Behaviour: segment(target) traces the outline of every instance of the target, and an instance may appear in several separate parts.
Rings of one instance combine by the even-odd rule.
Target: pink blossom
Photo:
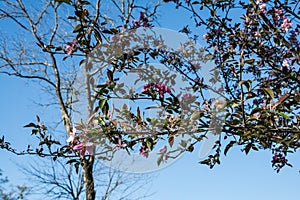
[[[167,146],[165,145],[164,147],[160,149],[158,154],[159,154],[161,159],[166,161],[168,158],[167,153],[166,155],[167,151]]]
[[[256,31],[254,34],[255,37],[260,37],[261,35],[259,31]]]
[[[278,15],[277,14],[274,18],[275,21],[279,21],[280,20],[280,16]]]
[[[94,155],[95,147],[94,143],[90,142],[89,142],[85,144],[85,153],[87,153],[89,155]]]
[[[142,93],[144,93],[148,91],[149,91],[150,87],[151,89],[151,83],[150,85],[149,83],[145,85],[142,90]]]
[[[165,155],[167,151],[167,146],[166,145],[161,149],[159,151],[160,156],[161,155]]]
[[[145,20],[143,22],[142,26],[144,27],[148,27],[149,26],[148,19],[146,17]]]
[[[170,52],[168,52],[167,55],[168,58],[172,58],[173,56],[174,55]]]
[[[287,59],[286,59],[282,62],[282,66],[285,67],[289,67],[289,64]]]
[[[285,16],[283,18],[283,22],[281,26],[281,28],[287,32],[289,28],[293,27],[292,26],[292,24],[290,20]]]
[[[76,132],[76,128],[74,126],[72,129],[72,132],[69,133],[70,136],[69,137],[66,141],[69,143],[73,143],[75,139]]]
[[[81,142],[80,142],[74,146],[73,147],[72,149],[76,151],[79,151],[84,149],[84,144]]]
[[[203,35],[203,39],[206,40],[210,39],[209,38],[209,34],[207,33]]]
[[[95,148],[94,144],[92,142],[88,142],[85,144],[81,142],[79,142],[79,143],[75,145],[72,149],[75,151],[78,151],[80,155],[80,157],[83,157],[85,154],[92,155],[94,154]]]
[[[169,94],[171,93],[171,89],[167,86],[161,83],[157,83],[159,84],[155,84],[154,87],[155,88],[159,89],[158,90],[158,92],[160,96],[160,98],[163,98],[165,93],[169,93]]]
[[[139,150],[141,155],[147,158],[148,158],[149,154],[149,150],[144,146],[143,145],[139,148],[141,149]]]
[[[140,15],[139,20],[134,20],[133,18],[132,23],[134,27],[134,28],[138,28],[142,26],[143,27],[148,27],[150,26],[149,21],[149,20],[146,16],[145,18],[145,14],[144,12],[140,12]]]
[[[261,4],[263,5],[260,5],[261,12],[265,14],[266,12],[266,4]]]
[[[192,98],[192,95],[189,93],[187,93],[182,96],[182,100],[185,101],[190,100],[188,99]]]
[[[272,159],[272,164],[274,165],[279,163],[280,164],[285,165],[288,161],[285,157],[284,155],[280,154],[275,154]]]
[[[125,148],[127,145],[128,144],[121,142],[123,141],[119,139],[118,141],[118,145],[117,143],[115,149],[118,150],[121,148]]]
[[[65,51],[66,51],[68,55],[70,55],[75,51],[76,51],[78,47],[77,40],[75,39],[71,42],[67,42],[67,47],[66,45]]]
[[[75,135],[70,135],[68,139],[66,141],[69,143],[73,143],[75,139]]]
[[[276,9],[275,7],[275,11],[278,15],[282,16],[283,14],[283,10],[281,9]]]
[[[274,10],[275,12],[274,20],[277,21],[279,21],[280,20],[282,15],[283,15],[283,10],[275,8]]]
[[[140,20],[143,20],[145,17],[144,12],[140,12]]]
[[[138,28],[140,25],[139,26],[139,21],[134,19],[133,18],[132,23],[134,27],[134,28]]]
[[[167,93],[171,94],[171,88],[170,88],[167,86],[161,83],[156,83],[158,84],[147,84],[143,87],[142,92],[143,93],[148,92],[150,89],[152,87],[158,90],[158,91],[160,98],[163,98],[165,93]]]

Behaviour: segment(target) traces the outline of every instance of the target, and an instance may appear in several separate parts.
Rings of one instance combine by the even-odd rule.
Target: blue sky
[[[173,164],[163,169],[157,171],[153,173],[154,177],[149,190],[155,194],[146,200],[180,200],[184,199],[191,200],[196,199],[219,200],[261,200],[270,199],[274,200],[289,199],[299,199],[298,189],[300,184],[299,163],[299,154],[298,152],[288,158],[294,166],[293,168],[285,168],[278,174],[271,168],[271,151],[250,152],[247,156],[236,147],[229,151],[228,156],[222,156],[221,165],[216,167],[212,170],[205,166],[198,164],[199,158],[196,150],[193,154],[187,153]],[[1,94],[0,103],[0,135],[5,135],[6,139],[19,148],[26,148],[28,143],[33,143],[29,136],[30,131],[23,128],[24,125],[31,121],[35,120],[35,115],[45,116],[44,121],[50,121],[58,114],[49,112],[33,103],[33,101],[46,100],[40,96],[44,94],[32,83],[0,74],[0,90]],[[15,156],[0,149],[0,167],[9,178],[12,184],[19,184],[26,182],[26,178],[19,170],[15,163],[22,164],[28,163],[31,159],[30,157],[23,157]],[[174,12],[170,9],[166,9],[160,15],[166,20],[161,23],[162,27],[177,30],[183,28],[177,24],[182,24],[187,18],[174,18]],[[199,33],[200,37],[205,31]]]

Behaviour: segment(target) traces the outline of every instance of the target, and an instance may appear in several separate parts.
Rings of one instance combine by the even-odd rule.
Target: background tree
[[[31,194],[42,196],[48,199],[74,199],[72,200],[84,199],[85,192],[84,181],[84,177],[82,169],[80,167],[77,172],[73,166],[74,165],[66,165],[65,160],[61,159],[54,161],[52,159],[41,158],[36,160],[26,167],[19,165],[21,169],[26,175],[30,183],[28,183],[30,188],[34,188]],[[152,194],[142,191],[143,190],[151,178],[147,175],[133,174],[129,174],[116,170],[97,161],[96,160],[93,174],[95,178],[95,189],[97,192],[96,199],[101,199],[105,200],[112,199],[142,199]]]
[[[76,77],[80,65],[73,65],[72,62],[81,61],[75,57],[85,57],[94,47],[94,41],[100,42],[100,24],[112,27],[126,26],[128,23],[134,9],[144,10],[148,10],[149,7],[138,7],[134,1],[112,1],[107,4],[102,4],[100,0],[93,1],[91,5],[88,1],[46,1],[33,5],[21,0],[15,1],[1,1],[0,17],[5,23],[10,22],[14,22],[18,31],[17,35],[11,35],[6,38],[2,37],[0,59],[1,57],[1,73],[37,81],[41,86],[53,96],[54,102],[47,102],[48,105],[58,105],[65,129],[70,136],[69,145],[64,145],[65,142],[58,141],[59,136],[48,134],[46,126],[41,123],[39,117],[37,117],[37,123],[30,123],[24,127],[33,127],[32,135],[36,135],[39,141],[39,146],[35,149],[29,146],[26,151],[20,152],[10,147],[10,144],[5,141],[3,136],[1,140],[1,147],[17,154],[36,154],[42,156],[50,156],[55,160],[59,157],[64,157],[79,170],[82,166],[84,175],[86,199],[95,199],[94,179],[93,176],[95,157],[94,152],[94,145],[90,143],[89,148],[85,143],[83,146],[75,135],[75,128],[72,128],[72,116],[73,110],[72,105],[76,99],[76,93],[72,85]],[[105,8],[114,8],[119,15],[113,16],[105,15],[109,10]],[[153,4],[154,14],[158,5]],[[91,113],[90,103],[87,103],[88,109]],[[72,12],[74,16],[64,15]],[[23,38],[17,38],[22,32]],[[5,41],[11,41],[10,46]],[[78,49],[78,54],[73,52]],[[72,57],[75,61],[69,61]]]
[[[19,185],[17,186],[7,185],[9,184],[9,180],[8,178],[3,176],[2,170],[0,170],[0,198],[2,198],[4,200],[12,200],[23,199],[27,199],[27,197],[30,192],[30,188],[24,185],[23,186]]]

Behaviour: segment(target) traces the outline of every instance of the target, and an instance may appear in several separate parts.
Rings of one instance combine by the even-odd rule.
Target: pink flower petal
[[[85,146],[86,150],[85,148],[87,154],[90,155],[94,155],[95,150],[95,146],[92,142],[88,142],[88,144],[87,142]]]
[[[84,144],[81,142],[78,143],[78,144],[73,147],[73,150],[77,151],[78,150],[82,150],[84,148]]]

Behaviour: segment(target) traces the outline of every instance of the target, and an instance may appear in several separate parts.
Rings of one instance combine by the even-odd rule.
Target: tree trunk
[[[94,156],[91,156],[87,159],[83,159],[83,165],[85,181],[86,189],[86,200],[95,200],[95,197],[96,193],[94,187],[93,171],[94,161]]]

